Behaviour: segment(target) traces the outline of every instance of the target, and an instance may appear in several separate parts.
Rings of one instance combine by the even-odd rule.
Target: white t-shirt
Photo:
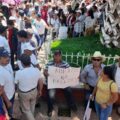
[[[37,87],[38,83],[38,82],[42,77],[41,73],[38,68],[31,67],[27,67],[29,68],[26,68],[22,70],[17,71],[15,77],[15,83],[18,84],[19,89],[22,91],[26,92],[32,89]]]
[[[115,80],[118,86],[119,94],[120,92],[120,67],[117,67],[116,73],[115,76]]]
[[[39,35],[43,35],[45,33],[45,29],[47,24],[46,23],[42,18],[40,21],[36,20],[35,19],[33,24],[37,30],[39,34]]]
[[[54,29],[54,31],[58,33],[59,27],[60,27],[60,23],[58,19],[51,18],[51,22],[50,22]]]
[[[81,15],[75,19],[79,21],[75,23],[74,26],[74,31],[78,33],[79,33],[83,32],[84,26],[85,15]]]
[[[67,33],[68,31],[68,27],[64,26],[61,26],[59,29],[58,39],[66,39],[68,35]]]
[[[5,50],[6,49],[10,54],[10,48],[8,42],[8,41],[5,37],[0,35],[0,42],[3,46]],[[0,44],[0,46],[1,46],[1,45]]]
[[[10,64],[8,64],[8,65],[4,67],[2,66],[0,66],[0,85],[4,86],[4,89],[7,96],[9,100],[12,99],[13,96],[15,92],[15,88],[14,81],[13,72]]]
[[[91,18],[90,16],[87,16],[85,20],[85,28],[89,28],[94,26],[96,22],[96,20]]]

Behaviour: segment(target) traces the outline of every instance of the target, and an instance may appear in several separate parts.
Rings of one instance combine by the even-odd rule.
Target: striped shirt
[[[48,62],[48,64],[46,65],[46,69],[48,69],[50,65],[51,66],[62,68],[69,68],[70,66],[67,62],[63,61],[62,61],[58,64],[53,61],[52,61]]]

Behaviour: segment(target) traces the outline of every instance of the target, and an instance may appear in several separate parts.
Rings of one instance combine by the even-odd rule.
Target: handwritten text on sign
[[[78,78],[80,74],[80,68],[74,68],[72,67],[68,68],[64,69],[66,68],[61,68],[50,66],[48,70],[49,75],[48,78],[48,89],[57,88],[65,88],[71,86],[75,86],[79,84],[79,80]]]

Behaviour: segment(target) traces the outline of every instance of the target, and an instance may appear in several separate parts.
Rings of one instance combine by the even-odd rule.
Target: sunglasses
[[[101,59],[96,59],[94,58],[91,60],[96,61],[101,61]]]

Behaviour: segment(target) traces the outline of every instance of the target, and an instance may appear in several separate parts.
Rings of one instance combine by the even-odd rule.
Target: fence
[[[76,54],[72,53],[70,54],[66,52],[66,53],[61,56],[63,56],[63,60],[64,60],[70,64],[71,66],[76,67],[81,67],[81,69],[83,69],[85,65],[90,63],[91,57],[93,55],[89,54],[85,54],[84,52],[84,54],[79,52],[79,53]],[[104,64],[108,65],[111,64],[115,63],[116,58],[111,55],[107,56],[105,56],[105,59]],[[50,59],[52,59],[53,54],[51,51],[50,55]]]

